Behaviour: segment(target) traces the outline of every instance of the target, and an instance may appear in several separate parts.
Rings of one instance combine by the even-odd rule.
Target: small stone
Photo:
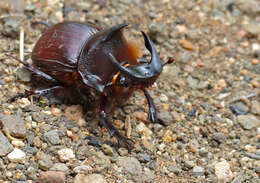
[[[251,112],[254,114],[260,114],[260,102],[259,102],[255,100],[253,102],[252,100],[251,107]]]
[[[204,171],[205,171],[203,167],[199,166],[195,166],[194,168],[193,166],[192,172],[192,176],[196,176],[195,177],[199,176],[203,176],[204,175]]]
[[[258,127],[260,126],[260,120],[258,119],[253,115],[239,115],[237,118],[238,121],[244,129],[249,130],[253,128]]]
[[[171,142],[176,140],[177,139],[177,135],[176,134],[172,134],[174,133],[170,130],[166,130],[166,131],[163,136],[163,140],[166,142]]]
[[[13,151],[14,147],[12,145],[0,130],[0,148],[1,146],[0,151],[0,157],[4,156],[12,151]]]
[[[86,138],[90,141],[88,141],[88,145],[96,146],[97,147],[101,147],[102,145],[102,143],[100,139],[95,137],[89,136]]]
[[[8,157],[9,161],[17,163],[23,163],[25,160],[26,154],[21,150],[17,148],[13,148],[15,149],[10,153],[9,153],[7,157]]]
[[[20,67],[22,68],[18,68],[16,72],[17,74],[18,79],[24,82],[30,82],[31,78],[31,72],[26,69],[25,67]]]
[[[26,145],[22,142],[24,141],[14,140],[12,141],[12,145],[18,148],[20,147],[20,148],[25,146]]]
[[[150,155],[146,154],[141,154],[143,153],[139,154],[139,161],[143,163],[146,163],[151,161],[151,159]]]
[[[4,132],[7,136],[8,137],[12,139],[12,137],[15,138],[20,138],[22,139],[26,137],[26,130],[25,123],[19,116],[11,115],[5,115],[0,119],[3,126],[3,130]]]
[[[137,112],[134,112],[132,116],[136,119],[142,121],[143,122],[147,122],[148,118],[148,117],[147,113],[139,111],[135,111]]]
[[[160,119],[164,125],[168,126],[173,123],[173,118],[170,112],[168,111],[163,111],[159,113],[158,114],[158,119]]]
[[[260,87],[260,83],[258,81],[254,80],[252,81],[251,82],[252,86],[255,88],[259,88]]]
[[[168,169],[169,171],[174,173],[178,175],[178,173],[179,175],[182,171],[181,167],[177,166],[174,166],[172,165],[168,167]]]
[[[31,102],[27,99],[29,98],[22,98],[17,100],[18,105],[22,108],[24,108],[31,105]]]
[[[60,117],[62,114],[62,113],[61,109],[54,107],[53,108],[52,106],[51,111],[54,116],[56,116]]]
[[[61,141],[58,134],[56,130],[52,130],[50,131],[49,131],[45,133],[44,132],[44,136],[47,140],[49,142],[54,145],[57,145],[61,143]]]
[[[65,116],[68,120],[77,121],[81,118],[84,118],[83,114],[83,110],[81,105],[74,105],[67,107],[65,110]]]
[[[221,79],[217,81],[214,87],[217,91],[221,91],[223,88],[227,86],[227,84],[225,80],[223,79]]]
[[[145,124],[141,122],[142,123],[140,123],[136,126],[136,130],[138,133],[142,133],[147,139],[150,139],[152,134],[152,131],[148,128],[147,128]]]
[[[225,134],[223,133],[214,133],[213,135],[213,139],[217,141],[219,143],[225,143],[227,138]]]
[[[248,108],[245,104],[241,102],[237,102],[237,103],[230,104],[230,108],[234,114],[239,115],[243,115],[247,113],[249,109]]]
[[[91,174],[87,175],[81,174],[77,174],[79,175],[76,175],[74,182],[75,183],[105,183],[107,182],[103,176],[104,175],[98,174]]]
[[[133,175],[137,175],[142,173],[142,168],[140,163],[136,158],[132,157],[119,157],[117,161],[116,162],[117,165],[124,168],[127,172],[132,174]]]
[[[78,174],[79,173],[86,174],[93,170],[93,168],[91,166],[87,165],[82,165],[75,167],[73,170],[74,172]]]
[[[164,94],[161,94],[160,97],[160,101],[163,102],[167,102],[168,101],[168,97]]]
[[[63,163],[56,163],[49,169],[52,171],[54,171],[65,172],[65,173],[69,171],[69,168]]]
[[[65,174],[64,172],[52,171],[47,171],[45,172],[41,172],[39,178],[37,182],[46,183],[65,183]]]
[[[258,59],[253,59],[252,62],[253,65],[256,65],[260,63],[260,60]]]
[[[72,149],[68,148],[64,149],[62,149],[58,151],[58,153],[60,161],[65,162],[69,161],[75,158],[75,155]]]
[[[114,153],[112,147],[106,144],[104,144],[103,143],[102,148],[103,151],[106,155],[113,156]]]
[[[184,162],[184,164],[185,168],[190,169],[191,169],[196,166],[194,161],[188,160]]]
[[[190,40],[183,39],[179,41],[179,44],[184,48],[190,51],[192,51],[196,48],[195,47],[192,42],[188,41]]]
[[[225,160],[224,161],[218,162],[216,163],[214,167],[215,173],[218,179],[218,180],[222,182],[222,181],[227,182],[231,181],[233,177],[233,174],[230,168],[230,167],[229,163]]]
[[[128,154],[128,150],[125,148],[120,148],[119,147],[118,152],[120,155],[121,156],[126,156]]]
[[[46,170],[52,167],[53,165],[53,163],[51,159],[51,156],[42,152],[39,152],[39,153],[38,157],[39,155],[38,161],[39,167],[44,170]]]

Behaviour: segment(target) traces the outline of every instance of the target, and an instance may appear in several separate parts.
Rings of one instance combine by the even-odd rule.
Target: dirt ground
[[[254,0],[106,0],[2,0],[0,6],[0,152],[0,182],[32,182],[53,183],[59,182],[92,183],[117,182],[122,183],[169,182],[228,182],[237,183],[248,182],[258,183],[260,174],[260,0]],[[163,62],[172,57],[176,60],[170,65],[165,66],[160,76],[149,90],[158,111],[158,117],[163,124],[151,123],[147,120],[148,107],[144,94],[138,91],[122,106],[116,109],[111,116],[113,123],[123,134],[127,133],[136,144],[130,153],[123,147],[116,149],[116,138],[111,138],[105,128],[99,125],[99,119],[93,110],[83,110],[81,105],[54,104],[45,97],[36,97],[22,98],[12,102],[7,102],[8,98],[31,88],[31,74],[22,68],[21,64],[7,54],[31,63],[31,53],[35,44],[46,28],[42,25],[34,26],[32,22],[43,21],[53,24],[64,21],[90,22],[105,28],[125,22],[130,24],[124,31],[125,36],[140,45],[141,52],[147,56],[148,52],[145,48],[140,30],[146,32],[151,38]],[[24,31],[24,41],[19,41]],[[21,44],[25,50],[21,52]]]

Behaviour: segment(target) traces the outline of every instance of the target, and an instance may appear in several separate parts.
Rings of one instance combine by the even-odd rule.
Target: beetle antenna
[[[173,63],[175,61],[173,57],[170,57],[167,62],[163,64],[163,66]]]

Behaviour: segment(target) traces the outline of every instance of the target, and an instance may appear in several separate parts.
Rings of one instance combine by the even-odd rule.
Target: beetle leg
[[[11,55],[7,54],[5,55],[8,56],[16,60],[22,64],[24,65],[24,67],[33,73],[44,78],[45,79],[51,82],[56,82],[58,81],[51,76],[38,69],[32,65],[25,62]]]
[[[52,87],[43,89],[39,89],[26,91],[24,93],[20,93],[16,95],[15,95],[8,99],[8,101],[12,102],[13,101],[19,98],[24,98],[25,96],[25,98],[30,96],[33,95],[45,95],[49,93],[54,90],[62,88],[65,88],[62,86],[56,86]]]
[[[145,95],[148,102],[149,108],[148,119],[153,122],[157,122],[157,112],[152,98],[146,89],[142,89]]]
[[[105,108],[107,101],[104,95],[103,97],[101,97],[100,113],[101,123],[108,131],[111,137],[113,137],[113,136],[117,139],[118,143],[118,148],[123,144],[125,144],[129,152],[133,147],[134,145],[134,141],[120,134],[118,130],[107,120],[107,114],[105,112]]]

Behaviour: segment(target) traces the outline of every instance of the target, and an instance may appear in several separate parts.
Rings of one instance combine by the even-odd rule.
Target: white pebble
[[[220,182],[224,181],[227,182],[231,181],[233,177],[233,174],[230,168],[230,167],[229,163],[225,160],[224,160],[220,162],[218,162],[216,163],[214,169],[215,169],[215,173],[217,177]]]
[[[148,128],[147,128],[145,124],[141,122],[142,123],[139,123],[136,127],[136,131],[143,134],[146,138],[150,138],[152,134],[152,131]]]
[[[66,162],[70,160],[75,158],[75,155],[72,149],[66,148],[67,149],[62,149],[58,151],[59,158],[62,162]]]
[[[255,51],[260,51],[260,45],[257,43],[253,43],[252,46],[252,50]]]
[[[9,152],[8,157],[9,161],[13,162],[22,163],[26,160],[25,159],[26,154],[21,150],[17,148],[13,148],[15,149],[10,153]]]
[[[168,97],[164,94],[161,94],[160,97],[160,101],[163,102],[167,102],[168,101]]]
[[[16,147],[24,147],[25,145],[23,141],[17,140],[13,140],[12,142],[12,146],[13,145]]]

